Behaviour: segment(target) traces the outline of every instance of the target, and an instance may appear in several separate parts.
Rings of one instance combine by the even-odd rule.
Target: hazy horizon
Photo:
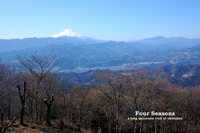
[[[126,40],[116,40],[110,39],[96,38],[91,37],[87,36],[79,37],[82,38],[90,38],[99,40],[110,41],[122,41],[127,42],[134,41],[138,41],[146,39],[158,38],[159,37],[168,39],[171,38],[180,38],[195,39],[200,39],[200,37],[192,37],[178,36],[168,36],[158,35],[156,36],[152,36],[141,38],[134,38]],[[23,37],[19,38],[21,37],[17,38],[0,38],[0,40],[11,40],[18,39],[20,40],[34,38],[54,38],[50,36],[43,36],[41,37],[33,36],[31,37]],[[67,36],[62,36],[65,37],[69,37]],[[78,36],[77,38],[79,38]]]

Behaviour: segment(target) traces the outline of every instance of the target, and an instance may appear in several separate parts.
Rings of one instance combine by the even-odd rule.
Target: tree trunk
[[[21,106],[20,119],[20,125],[24,125],[24,119],[25,109],[25,105],[23,103]]]
[[[51,125],[50,118],[51,109],[51,105],[48,105],[47,108],[46,119],[46,123],[47,125]]]
[[[108,125],[108,133],[111,133],[111,122],[109,120]]]
[[[21,105],[20,120],[20,125],[24,125],[24,121],[25,107],[26,93],[26,82],[24,82],[23,91],[22,91],[20,86],[18,84],[17,86],[20,99]]]
[[[115,133],[118,133],[118,124],[116,124],[116,126]]]
[[[135,120],[134,133],[138,132],[137,131],[137,120]]]
[[[8,120],[11,120],[11,103],[10,96],[9,94],[8,107],[8,112],[7,116]]]
[[[45,99],[44,98],[44,102],[47,108],[46,113],[46,124],[49,126],[51,126],[50,118],[51,108],[54,100],[54,96],[51,96],[50,100],[49,98]]]
[[[157,122],[156,119],[154,124],[155,132],[153,133],[157,133]]]

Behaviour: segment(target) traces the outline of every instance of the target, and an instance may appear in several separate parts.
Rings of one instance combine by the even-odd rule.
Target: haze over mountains
[[[166,38],[161,36],[157,37],[151,38],[130,42],[104,41],[83,37],[79,34],[75,33],[71,30],[66,30],[62,32],[57,34],[56,34],[51,37],[45,38],[36,38],[14,39],[7,40],[1,39],[0,42],[0,56],[2,61],[11,65],[17,63],[17,57],[27,57],[31,55],[46,56],[57,56],[57,60],[59,61],[58,70],[63,71],[83,71],[99,69],[106,69],[121,70],[144,67],[155,65],[178,64],[184,63],[189,64],[199,63],[200,51],[199,47],[200,39],[176,38]]]

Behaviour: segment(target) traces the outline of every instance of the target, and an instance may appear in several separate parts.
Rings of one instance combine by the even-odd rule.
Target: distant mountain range
[[[36,38],[16,39],[12,39],[8,40],[2,39],[0,41],[0,57],[3,62],[12,65],[17,64],[17,57],[27,57],[31,55],[46,56],[56,56],[59,63],[57,70],[64,72],[72,71],[81,72],[90,70],[103,69],[122,70],[138,68],[143,68],[155,66],[162,66],[172,64],[200,64],[200,39],[176,38],[155,37],[136,41],[128,42],[106,41],[83,37],[80,36],[76,33],[70,33],[73,31],[66,31],[62,34],[70,34],[74,36],[60,36],[45,38]]]

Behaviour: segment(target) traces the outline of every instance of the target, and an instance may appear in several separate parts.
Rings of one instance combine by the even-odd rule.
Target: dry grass
[[[31,123],[26,122],[27,125],[26,126],[22,126],[16,123],[11,127],[10,127],[6,133],[76,133],[78,132],[74,131],[68,127],[65,127],[64,130],[60,130],[58,126],[54,123],[54,124],[51,125],[53,126],[48,126],[42,123],[39,124]],[[92,133],[84,130],[82,130],[82,133]]]
[[[23,126],[16,124],[14,124],[11,128],[10,127],[6,133],[73,133],[73,131],[71,131],[68,129],[67,128],[63,130],[60,130],[55,124],[51,126],[48,126],[44,124],[34,124],[29,123],[25,126]]]

